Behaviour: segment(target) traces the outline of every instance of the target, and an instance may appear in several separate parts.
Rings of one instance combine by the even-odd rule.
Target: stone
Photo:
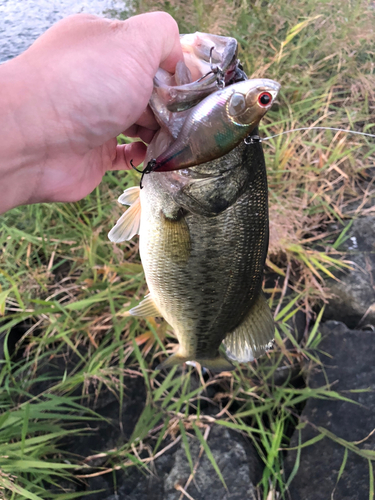
[[[196,500],[241,500],[245,499],[256,500],[256,492],[253,483],[260,479],[260,470],[259,458],[254,455],[249,457],[242,441],[236,434],[223,427],[216,426],[211,429],[208,439],[208,444],[229,490],[227,492],[207,456],[204,452],[193,480],[186,491]],[[165,500],[178,500],[181,494],[174,488],[177,483],[184,486],[190,474],[190,468],[183,445],[176,452],[174,465],[164,481]],[[194,463],[198,456],[201,444],[198,439],[189,437],[189,448]]]
[[[372,216],[367,216],[354,221],[349,231],[349,237],[342,246],[346,259],[353,262],[353,269],[344,273],[340,272],[337,277],[342,281],[329,280],[328,285],[329,289],[333,296],[326,307],[324,314],[324,320],[332,319],[342,321],[350,328],[354,328],[364,325],[371,325],[375,326],[375,218]]]
[[[217,425],[212,427],[208,439],[208,444],[225,480],[228,490],[225,489],[206,454],[203,451],[194,479],[186,489],[188,495],[195,500],[257,500],[255,484],[260,481],[262,473],[262,464],[251,443],[246,441],[241,435],[224,427]],[[178,500],[183,494],[175,488],[177,484],[184,487],[190,475],[191,471],[182,440],[175,447],[170,449],[153,462],[153,475],[147,476],[135,468],[129,469],[121,479],[121,484],[118,488],[116,500]],[[200,442],[196,437],[188,436],[189,447],[194,465],[200,452]],[[106,500],[114,500],[113,496],[102,496]]]
[[[328,321],[321,328],[322,337],[317,354],[324,366],[309,373],[307,382],[309,387],[316,388],[332,383],[332,389],[360,404],[336,400],[327,400],[310,398],[302,412],[301,421],[306,425],[300,430],[295,430],[291,440],[290,447],[298,446],[300,431],[302,444],[318,435],[317,427],[322,427],[338,437],[350,442],[361,442],[355,445],[362,450],[375,450],[375,435],[370,435],[375,426],[375,333],[371,331],[352,331],[340,322]],[[369,498],[369,465],[368,460],[349,450],[345,468],[340,480],[337,482],[344,456],[345,447],[326,436],[321,441],[301,449],[301,455],[298,471],[290,486],[290,495],[293,500],[315,500],[319,499],[346,500],[364,500]],[[288,479],[296,460],[297,451],[289,451],[285,463],[285,474]],[[349,392],[353,390],[362,392]]]
[[[121,422],[119,421],[120,407],[119,401],[116,395],[105,389],[101,390],[100,397],[94,408],[97,413],[106,420],[102,420],[90,422],[87,426],[88,430],[92,429],[92,432],[74,438],[73,442],[70,443],[72,449],[77,456],[85,457],[110,450],[121,446],[128,441],[143,410],[146,398],[146,393],[142,377],[124,377],[124,395],[121,414]],[[101,466],[105,458],[90,460],[90,466],[93,467]]]

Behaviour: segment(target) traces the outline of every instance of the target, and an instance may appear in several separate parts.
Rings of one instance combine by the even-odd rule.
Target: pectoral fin
[[[123,214],[109,233],[108,236],[111,241],[116,243],[131,239],[134,235],[139,233],[140,224],[141,216],[141,205],[139,195],[127,211]],[[126,195],[124,193],[122,196]]]
[[[223,342],[226,350],[226,354],[229,359],[240,362],[247,362],[252,361],[266,352],[271,346],[271,342],[274,336],[275,327],[271,311],[262,292],[261,292],[247,315],[239,326],[233,331],[227,335]]]
[[[136,306],[129,311],[132,316],[141,317],[158,317],[162,316],[157,307],[150,293],[147,297]]]
[[[139,198],[140,194],[140,187],[138,186],[134,186],[136,187],[132,187],[125,190],[122,195],[118,198],[118,202],[124,205],[131,205]]]

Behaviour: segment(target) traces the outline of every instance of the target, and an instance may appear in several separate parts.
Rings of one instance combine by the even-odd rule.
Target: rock
[[[79,456],[85,457],[110,450],[121,446],[128,441],[143,410],[146,398],[146,393],[143,379],[140,377],[130,378],[125,376],[124,380],[125,390],[121,414],[123,419],[119,422],[120,406],[119,401],[114,394],[107,390],[103,389],[95,406],[95,411],[107,420],[103,420],[95,421],[87,425],[88,429],[92,429],[92,433],[74,437],[74,441],[69,443],[72,451]],[[100,466],[105,459],[99,458],[90,461],[89,465],[92,467]]]
[[[219,499],[226,500],[256,500],[256,493],[253,483],[260,479],[261,470],[258,457],[254,454],[249,456],[240,437],[223,427],[215,426],[211,430],[208,440],[208,444],[227,485],[228,492],[224,487],[206,454],[202,454],[197,472],[187,491],[195,500],[215,500]],[[183,445],[176,452],[174,465],[164,481],[165,500],[178,500],[181,493],[175,490],[175,483],[184,486],[190,474],[190,468]],[[200,441],[195,438],[189,438],[189,446],[194,464],[200,451]]]
[[[349,328],[355,328],[359,326],[368,324],[375,325],[375,218],[371,216],[356,219],[350,229],[350,237],[342,246],[346,254],[346,258],[354,263],[353,270],[337,275],[341,282],[330,280],[329,284],[329,288],[333,296],[325,310],[324,317],[325,320],[331,319],[343,321]]]
[[[325,367],[309,374],[308,385],[314,389],[332,383],[332,389],[357,402],[359,405],[338,400],[309,399],[301,415],[301,421],[307,423],[301,431],[301,442],[304,443],[318,435],[317,426],[323,427],[336,436],[350,442],[364,441],[355,445],[362,450],[375,450],[375,435],[368,436],[374,428],[375,416],[375,333],[371,331],[351,331],[342,323],[329,321],[320,329],[324,337],[319,346],[319,357]],[[341,478],[336,485],[340,468],[342,464],[345,450],[343,446],[326,436],[321,441],[302,449],[298,471],[290,486],[290,495],[293,500],[314,500],[318,499],[351,500],[364,500],[369,498],[369,465],[368,460],[349,450],[345,468]],[[286,478],[290,475],[296,460],[296,451],[289,451],[285,463]],[[299,433],[296,429],[291,440],[290,447],[298,447]],[[371,392],[348,392],[352,390],[365,390],[370,388]]]
[[[76,483],[67,483],[66,490],[89,500],[178,500],[182,493],[174,487],[177,483],[184,487],[191,473],[183,442],[180,441],[144,468],[131,467],[100,475],[101,469],[107,462],[107,457],[95,456],[85,463],[89,467],[85,472],[86,477]],[[229,489],[225,489],[205,452],[201,456],[194,479],[187,488],[187,492],[195,500],[257,500],[255,486],[261,479],[263,466],[261,461],[250,441],[234,431],[215,424],[211,429],[208,439],[208,444]],[[73,437],[69,436],[59,445],[64,452],[73,453],[76,458],[85,458],[120,447],[128,441],[145,405],[146,395],[144,380],[140,376],[130,377],[124,377],[124,397],[121,415],[123,420],[119,422],[120,407],[118,396],[102,387],[97,399],[94,387],[89,390],[90,397],[85,403],[106,419],[87,422],[85,428],[88,432]],[[61,356],[40,367],[41,373],[52,373],[55,379],[61,378],[65,370],[69,370],[78,362],[74,353],[69,352],[66,356]],[[197,460],[201,445],[192,430],[188,438],[193,464]],[[34,389],[36,394],[49,389],[48,383],[37,383]],[[206,407],[203,403],[200,410],[206,415],[213,411],[214,405],[210,404]],[[52,487],[51,493],[57,493],[60,489]],[[160,450],[168,444],[167,440],[161,444]],[[82,392],[79,388],[77,395]]]
[[[87,422],[84,427],[86,432],[72,436],[68,434],[64,441],[60,443],[60,450],[81,460],[120,447],[128,441],[143,410],[146,399],[146,393],[144,379],[139,376],[124,376],[124,393],[121,411],[121,422],[120,418],[120,406],[119,395],[103,386],[97,398],[95,392],[95,387],[87,388],[90,396],[84,403],[104,418]],[[85,474],[93,476],[65,484],[59,482],[59,488],[51,486],[51,494],[61,494],[61,486],[66,492],[75,493],[82,492],[82,499],[97,500],[102,500],[106,499],[117,500],[114,484],[121,485],[126,478],[124,471],[118,471],[101,475],[94,475],[108,462],[108,458],[99,455],[86,462],[90,470],[84,470]],[[70,351],[66,356],[56,357],[45,365],[39,367],[39,374],[48,373],[54,376],[45,383],[44,377],[40,376],[41,381],[33,385],[33,390],[36,395],[47,390],[52,381],[61,379],[65,370],[69,370],[79,362],[79,357]],[[82,393],[82,386],[77,391],[77,397]],[[78,422],[77,426],[82,429],[82,423]],[[79,475],[83,474],[83,470],[79,470]],[[134,481],[127,486],[133,485]]]
[[[87,432],[71,437],[69,434],[60,446],[62,450],[73,453],[77,456],[83,458],[121,446],[128,441],[143,410],[146,399],[146,391],[143,377],[139,375],[125,375],[123,381],[124,391],[121,412],[120,411],[120,395],[112,387],[112,391],[103,384],[98,395],[94,378],[91,384],[84,387],[78,386],[72,394],[78,398],[82,396],[83,388],[87,396],[79,402],[100,415],[103,419],[89,421],[83,426]],[[60,351],[60,356],[56,356],[44,363],[40,363],[38,367],[38,382],[33,384],[29,389],[30,393],[37,397],[51,389],[57,380],[61,380],[65,372],[70,373],[80,362],[79,356],[68,347],[64,352]],[[94,467],[101,465],[104,459],[90,461],[89,466]],[[78,427],[82,428],[82,423],[77,423]],[[86,354],[82,348],[82,355]],[[120,412],[122,420],[119,422]]]
[[[208,444],[226,482],[228,490],[225,489],[206,454],[202,454],[194,479],[186,489],[187,493],[195,500],[257,500],[256,491],[254,485],[261,479],[262,471],[262,464],[252,445],[237,433],[217,425],[212,427],[208,440]],[[182,494],[174,486],[178,484],[184,487],[190,475],[191,471],[184,447],[181,441],[176,446],[162,455],[153,462],[154,474],[148,477],[135,468],[129,469],[121,479],[122,483],[118,488],[116,500],[178,500]],[[194,465],[200,452],[200,443],[197,438],[188,436],[189,446]],[[103,496],[104,500],[114,500],[113,496]]]
[[[20,340],[33,325],[32,321],[28,319],[21,322],[16,325],[9,330],[9,332],[5,331],[0,334],[0,362],[5,360],[5,350],[7,351],[13,362],[21,359],[24,351],[24,346],[21,346],[15,354],[17,344]],[[0,326],[3,327],[7,321],[0,321]]]

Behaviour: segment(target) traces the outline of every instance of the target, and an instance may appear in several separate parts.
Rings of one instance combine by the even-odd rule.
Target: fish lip
[[[152,107],[154,94],[164,100],[164,105],[168,112],[176,112],[183,111],[192,107],[197,104],[195,100],[199,102],[213,92],[217,85],[219,76],[211,68],[220,69],[220,79],[223,78],[226,84],[230,84],[236,76],[241,80],[246,76],[242,69],[237,76],[238,67],[240,63],[237,57],[238,47],[238,43],[235,38],[199,32],[188,34],[181,34],[180,39],[183,52],[194,54],[199,63],[197,67],[200,72],[200,77],[189,83],[177,86],[172,84],[166,79],[165,72],[159,68],[154,78],[154,91],[150,101]],[[216,57],[211,66],[211,53],[210,49],[215,48]],[[201,81],[202,77],[207,77],[205,78]]]

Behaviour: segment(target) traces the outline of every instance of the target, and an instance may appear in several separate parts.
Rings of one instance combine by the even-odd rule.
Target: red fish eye
[[[268,92],[262,92],[258,97],[258,101],[260,105],[260,106],[265,107],[269,105],[271,103],[272,99],[272,95]]]

